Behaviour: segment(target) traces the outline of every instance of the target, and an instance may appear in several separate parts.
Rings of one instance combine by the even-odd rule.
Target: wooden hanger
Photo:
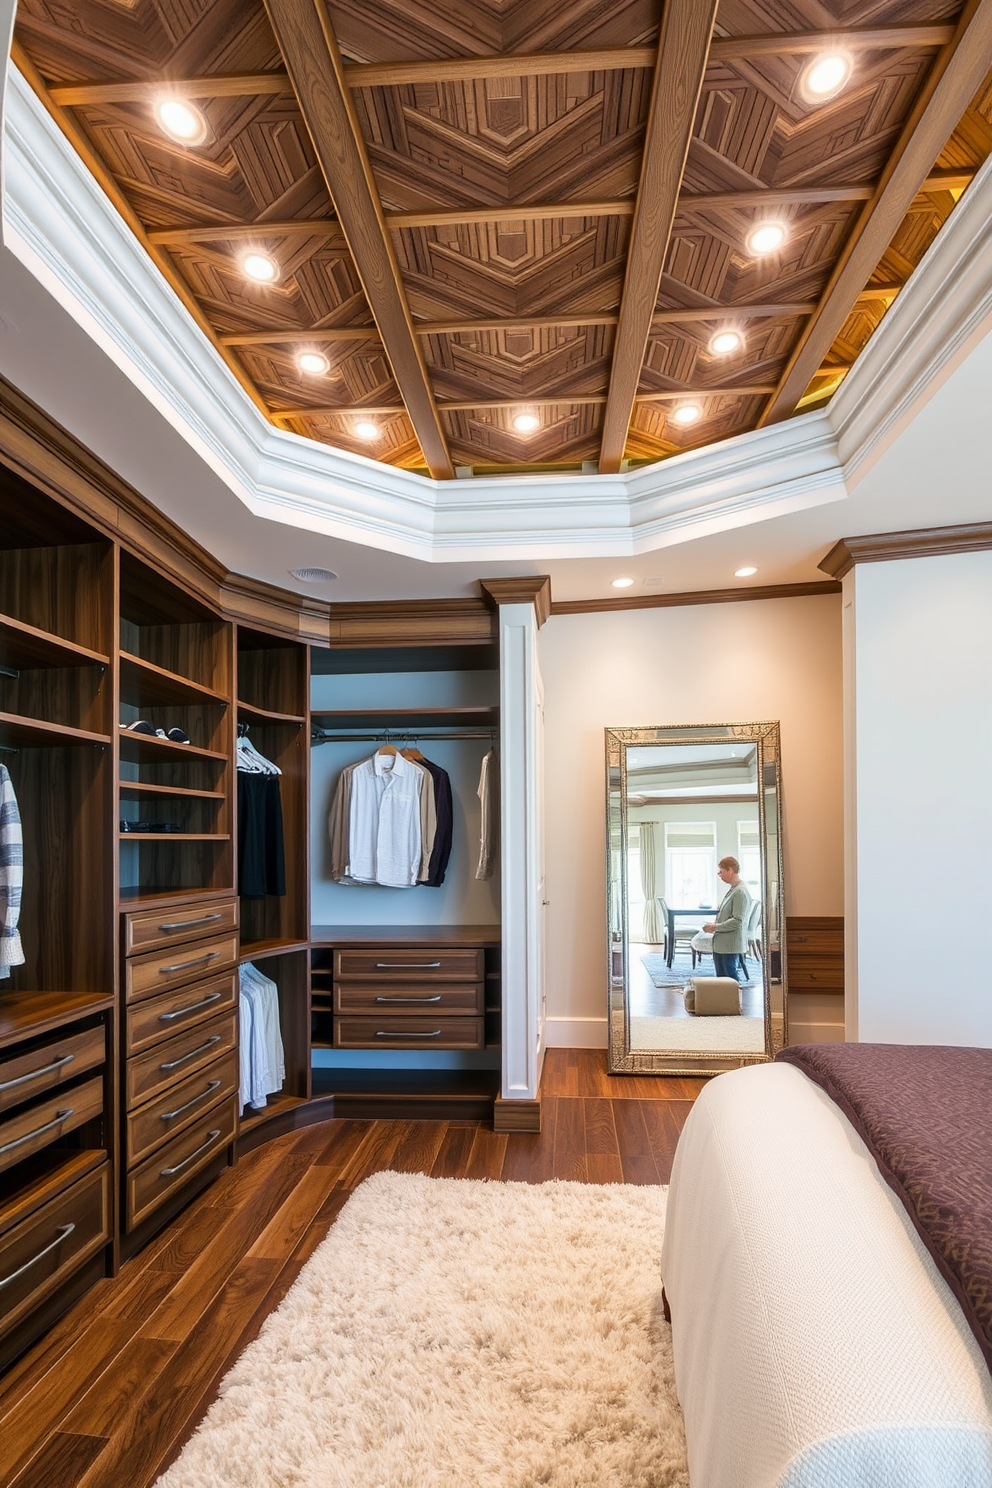
[[[419,748],[411,746],[403,749],[401,752],[404,758],[412,762],[421,762],[425,759]]]
[[[389,743],[385,743],[378,749],[377,754],[380,756],[391,756],[395,757],[399,752],[396,746]]]

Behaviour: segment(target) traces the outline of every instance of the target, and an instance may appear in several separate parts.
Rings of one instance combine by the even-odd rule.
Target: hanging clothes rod
[[[422,730],[393,730],[385,729],[375,732],[313,731],[311,735],[311,745],[332,742],[389,742],[412,743],[418,741],[476,739],[494,741],[496,730],[478,730],[466,729],[446,731],[434,731],[429,728]]]

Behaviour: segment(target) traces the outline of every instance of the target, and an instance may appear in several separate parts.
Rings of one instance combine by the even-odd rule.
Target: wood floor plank
[[[147,1488],[159,1471],[160,1464],[193,1423],[199,1420],[229,1356],[239,1347],[243,1333],[263,1303],[278,1273],[278,1262],[245,1257],[232,1272],[220,1292],[211,1299],[197,1323],[195,1347],[179,1350],[132,1398],[118,1423],[118,1428],[90,1469],[79,1480],[78,1488],[108,1488],[112,1484],[136,1488]]]
[[[583,1101],[577,1098],[559,1097],[557,1103],[552,1170],[553,1178],[569,1181],[588,1182],[588,1175],[586,1161]]]
[[[497,1180],[502,1176],[508,1140],[508,1133],[497,1133],[487,1128],[480,1128],[476,1133],[464,1172],[453,1176],[463,1176],[468,1178]]]
[[[376,1123],[348,1118],[321,1124],[313,1129],[324,1139],[318,1145],[319,1150],[314,1158],[315,1166],[332,1168],[339,1176],[353,1159],[357,1150],[371,1139],[371,1129]]]
[[[311,1166],[299,1181],[250,1248],[247,1254],[285,1262],[291,1256],[335,1185],[333,1170]]]
[[[431,1171],[433,1177],[451,1178],[462,1176],[465,1172],[476,1136],[476,1131],[469,1127],[452,1124],[442,1137]]]
[[[91,1437],[109,1438],[117,1428],[117,1424],[135,1393],[142,1388],[149,1377],[160,1373],[179,1347],[178,1341],[152,1338],[141,1335],[131,1339],[129,1345],[118,1354],[65,1419],[61,1429]]]
[[[620,1149],[624,1182],[636,1184],[659,1184],[661,1180],[650,1147],[647,1130],[639,1101],[618,1099],[613,1101],[613,1111]]]
[[[613,1103],[607,1097],[585,1099],[581,1102],[583,1109],[583,1131],[588,1181],[595,1183],[623,1183],[623,1171],[618,1139],[613,1114]]]
[[[540,1134],[520,1133],[509,1133],[501,1177],[505,1180],[538,1183],[549,1181],[553,1176],[555,1132],[557,1123],[557,1098],[544,1098],[542,1102],[542,1130]]]
[[[640,1110],[648,1135],[649,1144],[659,1175],[659,1181],[666,1185],[670,1180],[675,1151],[682,1128],[691,1108],[692,1103],[688,1101],[640,1102]]]
[[[11,1488],[76,1488],[86,1471],[106,1445],[103,1439],[81,1436],[58,1432],[48,1439],[43,1449],[14,1481]]]
[[[396,1171],[412,1173],[429,1173],[433,1165],[444,1136],[446,1123],[442,1121],[413,1121],[408,1124],[409,1128],[397,1144],[390,1160],[390,1167]]]

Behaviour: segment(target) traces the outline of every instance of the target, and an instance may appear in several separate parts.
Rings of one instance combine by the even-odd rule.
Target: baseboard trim
[[[545,1047],[606,1049],[608,1041],[608,1021],[606,1017],[548,1017],[545,1023]]]
[[[507,1099],[497,1096],[495,1100],[493,1114],[493,1128],[494,1132],[515,1133],[524,1132],[537,1133],[541,1132],[541,1100]]]

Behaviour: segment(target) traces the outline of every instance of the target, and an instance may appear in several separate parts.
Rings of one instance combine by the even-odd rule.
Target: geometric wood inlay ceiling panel
[[[274,422],[307,437],[440,477],[476,472],[615,470],[725,438],[820,404],[835,391],[992,147],[992,0],[672,0],[462,1],[442,12],[428,0],[191,0],[20,0],[13,57],[251,396]],[[156,109],[168,98],[185,105],[205,137],[180,144],[163,129]],[[835,55],[849,70],[831,97],[809,93],[810,66]],[[242,268],[249,253],[271,261],[273,282],[252,282]],[[749,236],[762,224],[783,234],[776,250],[757,254]]]

